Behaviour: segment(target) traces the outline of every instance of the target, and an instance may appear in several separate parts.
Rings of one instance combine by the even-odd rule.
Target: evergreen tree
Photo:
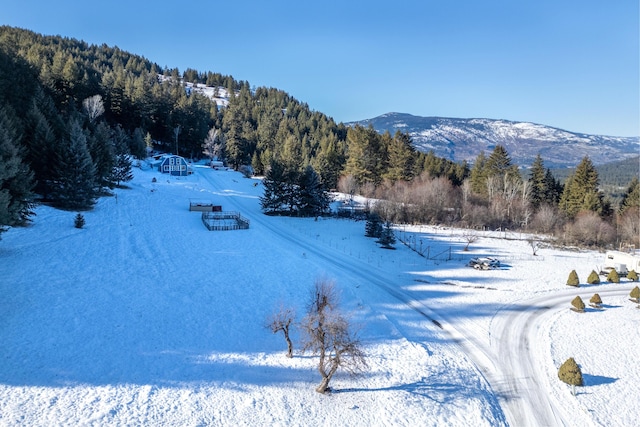
[[[298,193],[298,211],[301,216],[316,216],[327,211],[329,204],[329,198],[318,176],[313,167],[309,165],[300,176],[299,183],[297,187]]]
[[[140,128],[136,128],[134,131],[132,136],[129,140],[129,153],[135,158],[140,160],[146,158],[146,144],[143,130]]]
[[[510,157],[506,149],[501,145],[497,145],[487,159],[485,167],[487,179],[491,178],[495,186],[489,190],[491,190],[493,194],[487,194],[491,196],[505,192],[507,183],[521,183],[521,177],[518,171],[518,167],[513,165]]]
[[[264,192],[260,199],[262,210],[266,213],[281,213],[287,206],[291,206],[290,196],[292,183],[287,182],[288,175],[287,171],[282,163],[274,160],[271,163],[265,175],[263,182]]]
[[[636,286],[631,290],[630,294],[630,298],[634,299],[636,303],[640,301],[640,287]]]
[[[620,283],[620,278],[618,272],[617,273],[616,269],[612,269],[608,274],[606,278],[608,282],[613,283]]]
[[[571,357],[564,362],[560,367],[558,372],[558,376],[560,380],[567,384],[574,386],[582,386],[584,383],[582,373],[580,368],[573,357]]]
[[[128,142],[130,139],[124,130],[118,125],[113,132],[113,144],[115,157],[110,176],[110,181],[115,183],[116,186],[120,186],[121,182],[127,182],[133,179],[131,158],[129,152],[129,147]]]
[[[640,182],[636,176],[634,176],[627,189],[623,197],[621,204],[621,214],[628,210],[633,209],[640,210]]]
[[[402,180],[409,181],[413,178],[414,168],[415,152],[409,134],[397,131],[393,138],[389,140],[387,148],[387,170],[382,177],[393,182]]]
[[[602,304],[602,300],[599,294],[597,293],[595,293],[590,299],[590,303],[598,307]]]
[[[382,232],[379,239],[378,239],[377,243],[381,245],[382,248],[389,249],[396,249],[392,246],[395,244],[396,240],[393,230],[389,221],[387,221],[382,228]]]
[[[546,180],[545,182],[546,173],[542,158],[539,153],[531,167],[530,171],[529,186],[530,190],[529,195],[529,199],[534,209],[538,208],[544,200],[546,192]]]
[[[96,196],[95,173],[95,167],[92,161],[87,145],[87,137],[77,120],[72,119],[69,125],[69,136],[60,141],[56,148],[53,164],[53,174],[51,194],[53,204],[59,208],[78,210],[89,209],[94,205]]]
[[[577,274],[576,270],[573,270],[571,271],[566,284],[569,286],[572,286],[579,287],[579,282],[580,284],[579,278]]]
[[[75,228],[82,229],[84,226],[86,222],[84,217],[81,213],[77,213],[77,214],[74,219],[74,224]]]
[[[513,171],[513,167],[512,162],[510,157],[505,147],[501,145],[496,145],[494,149],[490,155],[487,159],[485,167],[486,167],[488,176],[503,176]]]
[[[86,139],[88,148],[95,168],[95,181],[99,188],[110,188],[114,185],[111,177],[113,168],[115,163],[115,157],[113,137],[112,132],[109,126],[106,122],[102,121],[96,125],[92,134]]]
[[[598,273],[593,270],[592,270],[588,277],[587,282],[589,284],[598,284],[600,283],[600,279]]]
[[[360,185],[367,183],[373,183],[375,186],[381,182],[381,173],[383,154],[380,147],[380,135],[371,127],[367,128],[358,125],[348,129],[347,134],[348,156],[344,170],[343,175],[352,175]]]
[[[371,211],[367,216],[365,227],[365,236],[368,237],[381,238],[383,230],[382,221],[379,215]]]
[[[571,305],[578,311],[582,311],[585,309],[585,305],[583,301],[580,296],[576,296],[571,302]]]
[[[32,172],[22,160],[23,156],[13,124],[15,121],[5,108],[0,107],[0,231],[7,225],[16,225],[25,223],[32,214],[33,200],[32,190],[34,185]]]
[[[553,206],[557,206],[563,187],[559,180],[554,177],[550,169],[547,169],[545,175],[545,186],[546,192],[543,199],[548,205]]]
[[[481,152],[476,158],[474,163],[470,170],[470,174],[469,179],[473,193],[483,196],[487,196],[488,194],[487,186],[488,170],[486,167],[487,160],[484,152]]]
[[[31,107],[26,116],[26,132],[25,141],[27,148],[27,160],[30,164],[36,180],[35,190],[46,200],[48,196],[52,173],[52,169],[51,160],[54,156],[54,148],[56,141],[56,135],[54,129],[50,124],[44,113],[40,110],[35,100],[34,100]]]
[[[604,209],[603,196],[598,187],[599,184],[598,173],[591,160],[585,156],[572,175],[567,178],[561,198],[559,207],[563,211],[572,219],[581,211],[586,210],[598,213],[603,215]]]

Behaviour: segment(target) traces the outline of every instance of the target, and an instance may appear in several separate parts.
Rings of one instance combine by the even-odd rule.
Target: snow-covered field
[[[577,289],[565,286],[570,271],[575,268],[584,284],[590,271],[602,264],[602,253],[542,248],[535,257],[525,236],[495,232],[484,235],[465,252],[461,230],[429,227],[398,227],[397,232],[415,251],[398,242],[396,251],[383,250],[364,234],[364,223],[337,219],[303,219],[268,217],[259,212],[260,182],[233,172],[196,167],[194,176],[176,178],[137,168],[129,189],[116,190],[116,197],[101,198],[93,211],[85,212],[86,228],[73,228],[74,213],[39,207],[31,227],[9,229],[0,240],[0,343],[0,425],[56,426],[61,425],[246,426],[297,425],[311,426],[340,425],[513,426],[568,425],[633,426],[640,417],[640,363],[640,311],[628,299],[632,283],[584,285]],[[333,279],[341,293],[343,309],[359,328],[370,369],[357,379],[339,372],[331,383],[333,394],[321,396],[313,390],[319,381],[313,356],[297,352],[292,360],[285,357],[284,339],[265,328],[266,319],[281,303],[295,307],[301,319],[312,285],[317,278]],[[190,199],[211,201],[251,219],[250,230],[212,232],[203,227],[199,213],[188,211]],[[581,366],[586,382],[574,398],[569,387],[557,380],[557,367],[572,355]],[[602,296],[605,308],[580,314],[569,311],[571,298],[579,294],[586,302],[596,292]],[[495,255],[502,263],[502,269],[478,271],[466,266],[470,257]]]

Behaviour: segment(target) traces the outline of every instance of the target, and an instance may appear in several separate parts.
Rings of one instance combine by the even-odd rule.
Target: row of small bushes
[[[569,286],[579,287],[580,281],[577,273],[574,269],[570,273],[566,284]],[[612,269],[607,275],[606,280],[611,283],[620,283],[620,277],[616,270]],[[600,277],[596,271],[592,270],[587,279],[587,284],[600,284]],[[627,279],[631,281],[638,281],[638,274],[634,270],[630,270],[627,275]]]
[[[571,305],[578,311],[583,311],[585,308],[585,304],[580,296],[576,296],[571,302]],[[640,287],[636,286],[631,290],[629,295],[632,302],[640,303]],[[601,296],[597,293],[591,297],[590,302],[594,307],[599,308],[602,303]]]

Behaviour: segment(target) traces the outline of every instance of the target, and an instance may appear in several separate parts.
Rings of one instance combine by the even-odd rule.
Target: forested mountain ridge
[[[523,228],[557,233],[567,241],[598,245],[621,238],[635,242],[640,234],[635,231],[640,200],[640,185],[637,179],[630,182],[615,206],[603,193],[594,163],[584,152],[574,172],[561,184],[553,175],[548,165],[557,164],[538,153],[529,164],[514,163],[510,149],[520,159],[520,147],[507,137],[502,144],[478,146],[478,150],[467,155],[474,165],[437,155],[434,150],[420,151],[407,126],[396,126],[393,133],[358,124],[348,126],[310,108],[281,90],[264,87],[255,88],[230,76],[193,70],[164,69],[143,57],[104,45],[99,46],[59,36],[44,36],[25,30],[2,26],[0,30],[0,226],[24,224],[32,214],[33,203],[45,203],[64,209],[79,211],[92,208],[97,198],[109,194],[111,189],[131,179],[132,158],[143,159],[153,150],[169,152],[193,159],[218,157],[231,167],[249,174],[265,175],[265,194],[261,201],[266,214],[315,215],[323,213],[327,205],[323,194],[330,189],[385,201],[376,205],[377,213],[389,223],[444,223],[473,228]],[[589,227],[602,226],[608,232],[595,235],[573,222],[586,221]],[[472,124],[481,129],[484,123]]]
[[[472,162],[481,151],[489,152],[497,145],[503,145],[510,154],[513,161],[519,166],[529,167],[538,153],[543,157],[547,166],[554,168],[575,167],[585,155],[589,156],[594,164],[598,165],[631,158],[640,154],[640,137],[621,137],[583,134],[532,123],[492,119],[471,119],[436,117],[423,117],[400,113],[389,113],[377,117],[346,124],[350,125],[357,124],[364,126],[372,125],[379,132],[389,131],[393,133],[397,130],[409,133],[416,149],[427,152],[432,150],[436,155],[458,162],[465,161]]]

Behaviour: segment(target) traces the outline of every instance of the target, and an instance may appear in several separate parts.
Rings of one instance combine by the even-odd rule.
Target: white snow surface
[[[190,177],[170,177],[149,169],[135,169],[135,179],[112,197],[101,198],[93,210],[85,213],[86,227],[73,228],[75,213],[39,206],[31,226],[7,230],[0,242],[1,295],[0,322],[0,426],[152,425],[157,426],[502,426],[574,425],[589,426],[633,426],[640,417],[640,363],[640,312],[628,297],[634,283],[565,286],[570,271],[575,268],[582,282],[603,262],[599,252],[542,248],[535,257],[525,235],[502,232],[485,233],[464,252],[463,230],[420,226],[398,226],[395,234],[409,244],[396,243],[397,250],[384,250],[364,234],[364,222],[340,219],[268,217],[260,212],[261,181],[243,177],[239,173],[196,166]],[[320,380],[314,355],[299,352],[300,336],[294,331],[296,353],[292,359],[285,357],[285,340],[265,327],[266,320],[281,304],[294,307],[300,320],[314,282],[319,279],[333,280],[340,292],[342,307],[358,330],[370,369],[357,378],[338,371],[331,383],[332,393],[322,396],[313,390]],[[250,230],[209,231],[202,225],[200,212],[189,212],[189,199],[207,200],[251,219]],[[557,377],[558,366],[571,356],[580,364],[586,383],[575,395]],[[578,294],[587,302],[596,291],[603,297],[603,310],[570,311],[570,301]],[[466,266],[470,257],[492,256],[501,260],[502,268],[482,272]]]

